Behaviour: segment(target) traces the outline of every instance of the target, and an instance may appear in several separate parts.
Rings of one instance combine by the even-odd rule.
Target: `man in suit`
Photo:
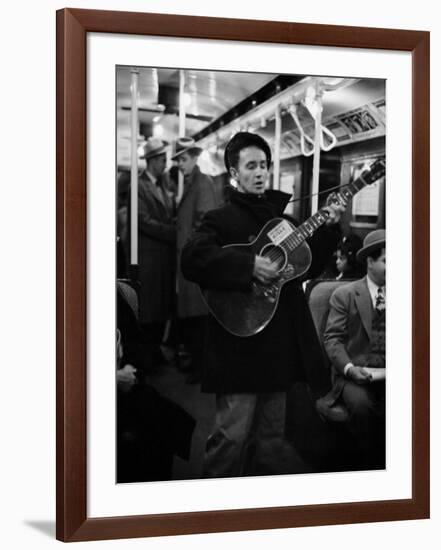
[[[386,255],[385,232],[382,228],[371,232],[365,237],[363,246],[357,254],[357,260],[366,262],[367,274],[364,278],[338,288],[332,295],[330,301],[330,309],[324,337],[325,349],[333,365],[334,383],[330,398],[334,403],[341,397],[349,413],[349,426],[355,438],[362,456],[362,465],[368,469],[384,468],[385,462],[385,325],[386,321],[385,298]]]
[[[202,149],[196,146],[193,138],[183,137],[177,140],[175,155],[171,158],[177,161],[178,168],[184,177],[184,190],[177,211],[177,253],[179,266],[182,249],[194,231],[198,228],[205,213],[219,206],[213,181],[207,174],[202,173],[197,163]],[[192,355],[192,364],[186,368],[189,372],[186,379],[187,383],[199,383],[201,379],[202,367],[202,358],[205,328],[208,311],[197,285],[183,277],[181,269],[178,269],[178,316],[182,339],[187,350]]]
[[[173,217],[173,207],[172,202],[163,185],[162,177],[166,163],[166,142],[152,137],[147,140],[145,150],[146,170],[140,174],[138,185],[138,227],[139,239],[140,321],[143,333],[147,362],[147,368],[151,369],[164,362],[160,346],[164,335],[165,325],[171,314],[174,289],[175,263],[176,229]]]

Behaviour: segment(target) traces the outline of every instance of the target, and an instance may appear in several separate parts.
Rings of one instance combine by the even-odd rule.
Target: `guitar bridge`
[[[277,300],[278,288],[280,287],[276,284],[272,284],[268,286],[264,286],[257,283],[253,283],[253,291],[255,295],[263,297],[267,299],[271,304]]]
[[[287,264],[280,274],[280,278],[285,281],[286,280],[291,279],[295,274],[295,270],[292,264],[288,263]]]

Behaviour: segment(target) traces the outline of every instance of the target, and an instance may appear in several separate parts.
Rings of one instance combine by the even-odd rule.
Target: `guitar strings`
[[[298,198],[289,199],[288,204],[290,203],[302,201],[313,197],[322,195],[328,193],[329,193],[337,189],[341,189],[350,185],[351,185],[352,182],[342,185],[337,185],[328,189],[315,193]]]
[[[286,238],[286,242],[299,246],[310,236],[311,236],[318,227],[323,224],[325,220],[320,218],[323,214],[323,210],[321,208],[317,213],[312,216],[305,222],[295,229],[293,233]],[[290,199],[289,203],[295,202],[316,196],[331,192],[337,188],[345,199],[351,198],[359,191],[368,184],[364,179],[363,172],[358,178],[344,185],[338,185],[323,191],[319,192],[297,199]],[[285,259],[286,249],[282,246],[285,241],[281,241],[280,245],[275,245],[265,257],[268,257],[274,263],[281,255],[284,261]],[[350,186],[356,189],[355,193],[348,189],[346,189]],[[306,236],[303,232],[302,229],[306,224]],[[309,232],[310,229],[308,223],[312,225],[314,229]],[[319,225],[317,228],[314,223],[317,219]],[[279,250],[279,246],[283,250],[284,254]],[[359,186],[361,182],[361,188]]]

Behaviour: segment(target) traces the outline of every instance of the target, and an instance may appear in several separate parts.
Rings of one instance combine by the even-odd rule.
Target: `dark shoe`
[[[332,422],[343,423],[347,421],[349,416],[346,407],[342,404],[333,402],[330,403],[329,399],[326,395],[316,401],[316,409],[321,419],[326,422]]]

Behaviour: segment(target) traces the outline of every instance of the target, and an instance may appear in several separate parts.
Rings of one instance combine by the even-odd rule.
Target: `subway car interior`
[[[225,148],[239,131],[258,135],[268,143],[272,157],[266,188],[290,195],[284,214],[296,226],[302,225],[333,200],[339,200],[344,189],[361,178],[377,159],[386,159],[386,80],[333,76],[245,73],[188,69],[117,66],[116,71],[116,173],[117,337],[117,483],[193,479],[203,478],[206,447],[216,413],[216,393],[203,391],[204,365],[195,367],[197,357],[203,364],[204,331],[199,319],[213,314],[208,307],[204,315],[181,302],[185,288],[180,263],[182,249],[201,223],[200,211],[187,215],[191,177],[183,169],[185,151],[196,158],[198,173],[214,186],[212,209],[227,204],[239,185],[225,165]],[[314,373],[302,380],[296,380],[287,391],[284,436],[273,472],[256,472],[287,475],[363,469],[347,424],[347,410],[335,408],[335,416],[326,418],[317,406],[323,386]],[[347,198],[338,224],[339,246],[326,260],[319,277],[300,279],[316,331],[323,371],[318,377],[331,381],[331,364],[322,345],[331,292],[345,281],[365,276],[364,266],[352,264],[346,273],[340,268],[344,255],[355,257],[369,232],[386,228],[385,175]],[[152,185],[158,204],[149,201],[141,194],[143,186]],[[158,316],[143,311],[151,306]],[[161,156],[163,165],[152,168]],[[167,242],[167,251],[159,242]],[[146,220],[150,229],[143,229]]]

